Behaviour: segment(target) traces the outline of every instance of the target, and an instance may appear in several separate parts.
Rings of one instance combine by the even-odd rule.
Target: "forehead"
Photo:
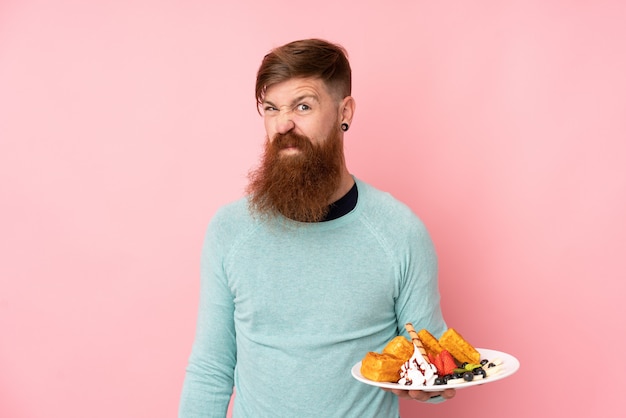
[[[319,78],[312,78],[292,78],[282,82],[274,84],[268,87],[265,93],[264,101],[273,103],[280,102],[287,102],[305,96],[309,96],[321,101],[332,97],[325,82]]]

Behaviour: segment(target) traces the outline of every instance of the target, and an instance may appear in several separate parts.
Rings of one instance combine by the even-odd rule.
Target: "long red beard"
[[[328,211],[331,198],[340,185],[343,156],[343,148],[338,130],[318,145],[314,145],[307,137],[290,132],[286,134],[277,134],[272,141],[267,141],[260,166],[249,174],[249,183],[246,191],[250,194],[250,206],[254,213],[273,216],[279,213],[290,219],[302,222],[318,222],[324,219]],[[298,147],[299,153],[283,155],[280,151],[288,147]]]

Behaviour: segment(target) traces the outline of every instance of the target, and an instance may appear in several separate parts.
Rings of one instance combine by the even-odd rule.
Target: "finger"
[[[435,397],[440,396],[447,400],[448,399],[452,399],[456,394],[456,389],[445,389],[444,391],[432,392],[427,392],[416,390],[403,390],[395,389],[383,388],[381,389],[387,392],[391,392],[400,398],[414,400],[418,401],[423,402],[427,401]]]
[[[437,396],[437,393],[427,392],[416,390],[410,390],[408,391],[407,391],[410,398],[418,401],[423,402],[427,401],[433,396]]]
[[[456,394],[456,390],[454,389],[445,389],[441,394],[441,396],[445,399],[452,399]]]
[[[392,390],[392,394],[393,393],[400,398],[407,399],[411,399],[411,398],[407,390],[397,390],[396,389]]]

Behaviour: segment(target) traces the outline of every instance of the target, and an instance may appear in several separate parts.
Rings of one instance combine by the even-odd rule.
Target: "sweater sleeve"
[[[399,254],[402,258],[399,263],[400,267],[400,289],[396,304],[396,315],[398,322],[398,328],[401,333],[408,337],[405,327],[406,322],[411,322],[416,330],[426,329],[438,339],[447,328],[440,306],[440,296],[438,284],[438,262],[433,243],[427,229],[419,219],[415,219],[412,227],[407,230],[411,231],[405,238],[407,242],[405,246],[406,254]]]
[[[438,285],[438,262],[433,243],[427,229],[418,218],[412,233],[407,239],[408,243],[407,252],[402,261],[400,294],[396,301],[396,315],[400,332],[409,337],[405,329],[405,324],[410,321],[417,331],[424,328],[439,338],[447,328],[440,306],[440,295]],[[437,396],[427,401],[427,403],[436,404],[446,401],[443,397]]]
[[[234,371],[236,360],[236,351],[235,332],[233,316],[234,308],[233,298],[229,288],[223,265],[223,242],[220,238],[220,224],[214,219],[209,226],[203,247],[201,263],[201,288],[196,333],[184,380],[179,409],[179,418],[225,418],[233,389]]]

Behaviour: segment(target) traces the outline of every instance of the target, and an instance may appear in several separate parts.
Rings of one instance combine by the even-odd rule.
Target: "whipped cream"
[[[398,384],[408,386],[427,386],[434,385],[435,380],[438,376],[436,367],[427,361],[421,353],[421,350],[414,344],[415,349],[412,356],[401,368]]]

